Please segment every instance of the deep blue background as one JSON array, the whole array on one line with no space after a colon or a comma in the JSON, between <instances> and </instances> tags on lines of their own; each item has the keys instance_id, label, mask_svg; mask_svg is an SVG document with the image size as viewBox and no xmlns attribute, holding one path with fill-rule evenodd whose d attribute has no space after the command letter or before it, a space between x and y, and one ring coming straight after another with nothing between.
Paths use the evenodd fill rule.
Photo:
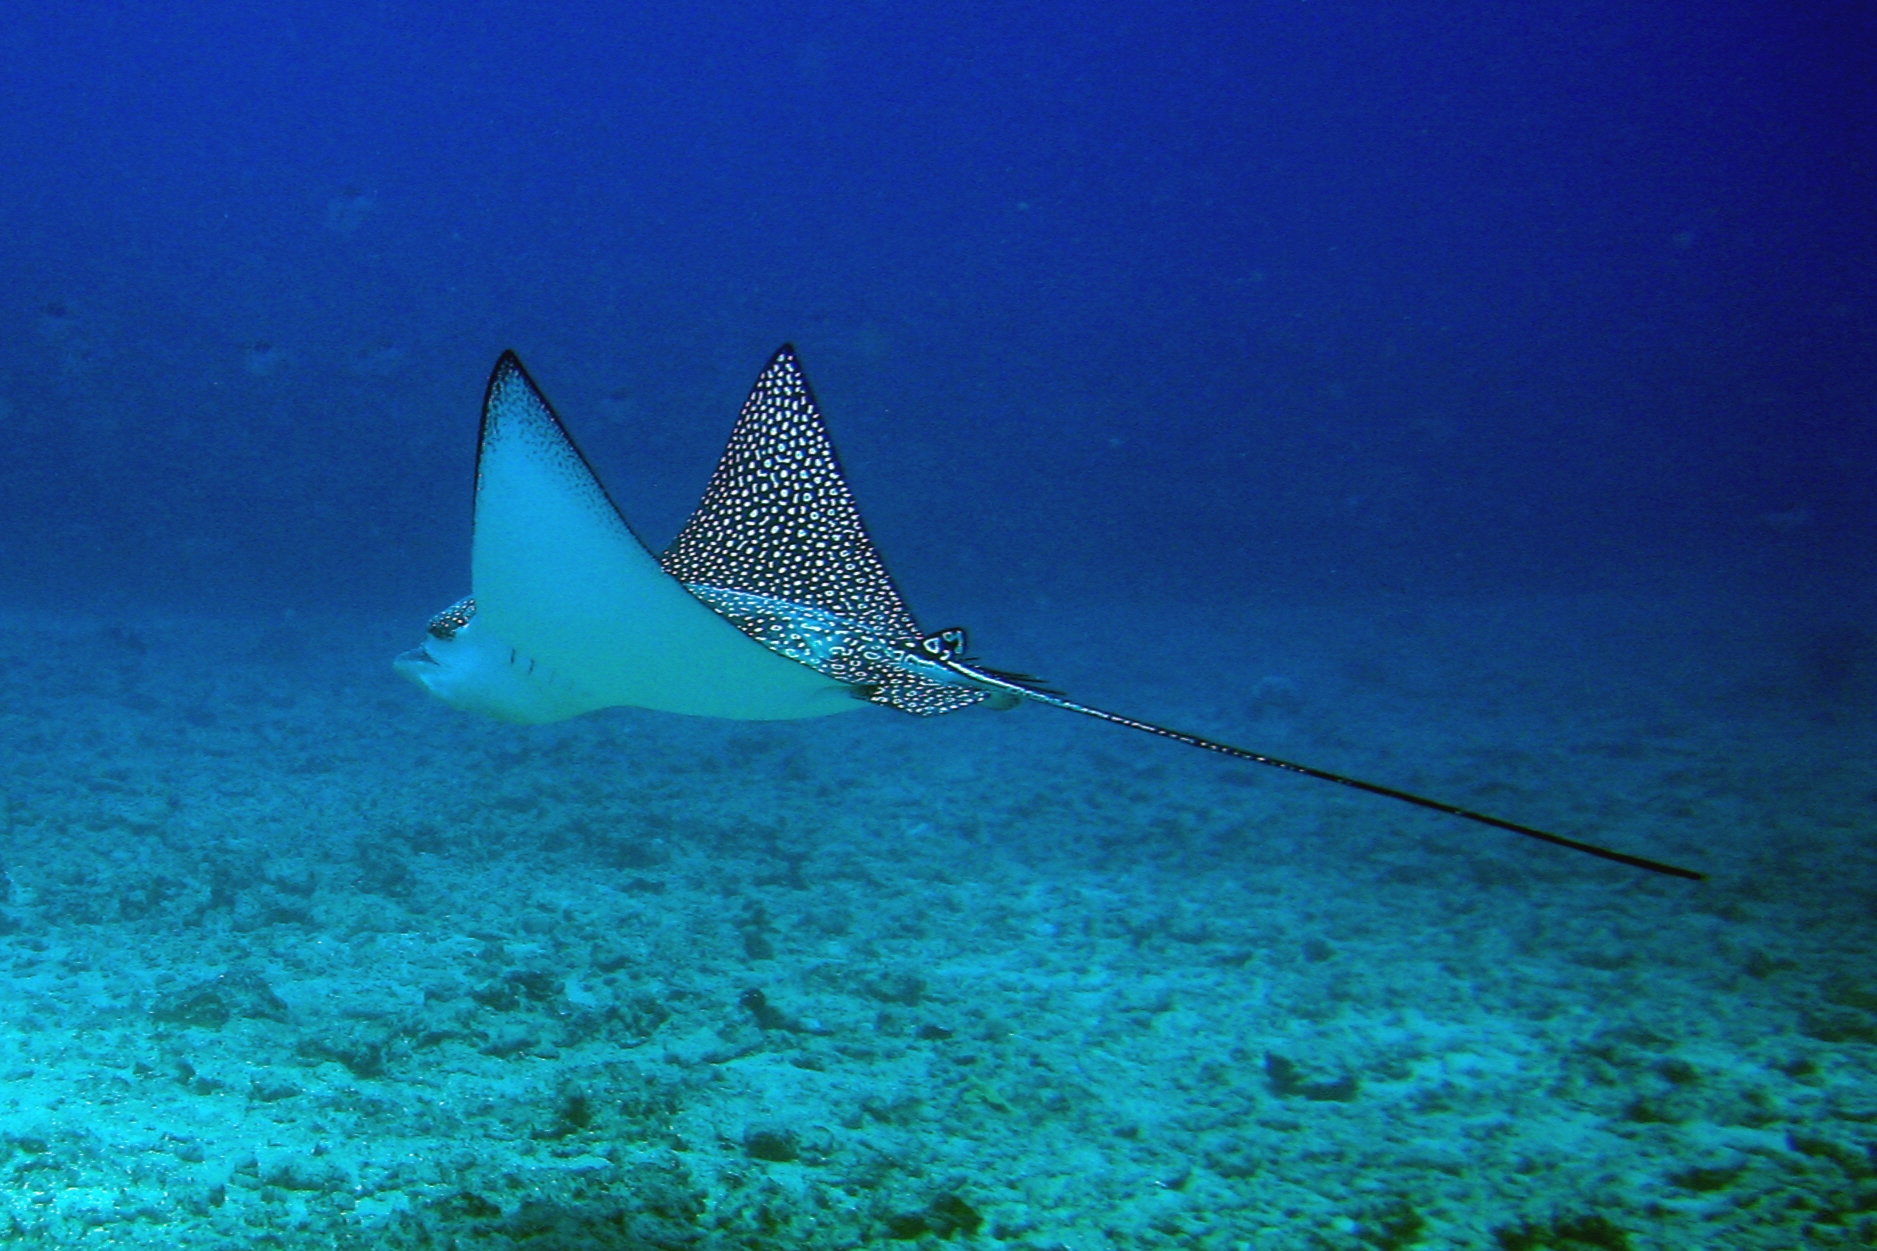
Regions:
<instances>
[{"instance_id":1,"label":"deep blue background","mask_svg":"<svg viewBox=\"0 0 1877 1251\"><path fill-rule=\"evenodd\" d=\"M647 539L662 544L700 489L748 382L779 341L799 344L882 546L927 618L952 621L988 597L1168 595L1200 600L1636 586L1696 573L1832 611L1869 584L1877 522L1877 85L1871 7L1629 1L979 4L371 5L44 6L14 13L0 55L0 599L18 604L434 608L463 591L475 403L497 350L520 350Z\"/></svg>"}]
</instances>

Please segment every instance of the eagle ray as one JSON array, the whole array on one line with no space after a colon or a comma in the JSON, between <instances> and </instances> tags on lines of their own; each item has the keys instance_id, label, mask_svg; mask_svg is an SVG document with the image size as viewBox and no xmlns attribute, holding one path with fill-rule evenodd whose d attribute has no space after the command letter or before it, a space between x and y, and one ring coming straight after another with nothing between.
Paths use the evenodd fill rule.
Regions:
<instances>
[{"instance_id":1,"label":"eagle ray","mask_svg":"<svg viewBox=\"0 0 1877 1251\"><path fill-rule=\"evenodd\" d=\"M399 658L398 669L453 705L519 722L551 721L614 704L744 719L787 719L835 714L871 702L918 716L937 715L979 703L1005 708L1028 700L1230 757L1350 788L1655 873L1701 881L1696 871L1542 830L1421 795L1278 758L1074 701L1030 676L985 667L968 655L964 629L922 632L869 536L794 348L784 344L759 374L699 505L668 549L654 563L512 352L503 354L489 385L479 449L471 596L433 619L425 645Z\"/></svg>"}]
</instances>

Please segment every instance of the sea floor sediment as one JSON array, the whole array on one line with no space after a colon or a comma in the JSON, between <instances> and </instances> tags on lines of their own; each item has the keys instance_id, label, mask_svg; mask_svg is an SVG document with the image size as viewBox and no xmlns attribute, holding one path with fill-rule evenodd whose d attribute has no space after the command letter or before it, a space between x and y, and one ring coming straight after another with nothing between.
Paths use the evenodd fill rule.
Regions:
<instances>
[{"instance_id":1,"label":"sea floor sediment","mask_svg":"<svg viewBox=\"0 0 1877 1251\"><path fill-rule=\"evenodd\" d=\"M1040 708L920 720L876 709L812 723L735 725L623 710L532 730L481 722L430 702L387 669L405 640L391 624L12 614L0 626L0 1235L23 1246L615 1248L817 1247L1658 1249L1877 1246L1877 709L1858 680L1830 688L1775 636L1688 645L1675 604L1590 600L1449 605L1392 615L1246 609L1194 625L1101 632L1105 653L1006 625L1013 667L1039 668L1089 702L1712 872L1705 884L1660 878Z\"/></svg>"}]
</instances>

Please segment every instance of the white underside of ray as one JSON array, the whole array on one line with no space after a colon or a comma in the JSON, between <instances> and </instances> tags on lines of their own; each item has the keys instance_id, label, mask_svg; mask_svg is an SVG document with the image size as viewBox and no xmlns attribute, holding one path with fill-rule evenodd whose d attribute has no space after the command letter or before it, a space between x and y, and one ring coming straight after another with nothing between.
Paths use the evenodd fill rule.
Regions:
<instances>
[{"instance_id":1,"label":"white underside of ray","mask_svg":"<svg viewBox=\"0 0 1877 1251\"><path fill-rule=\"evenodd\" d=\"M505 361L491 386L479 458L472 559L474 618L448 639L427 639L423 651L441 672L410 675L456 706L523 723L555 721L604 707L625 706L730 719L779 720L825 716L865 706L849 685L833 681L751 639L684 589L634 535L525 376Z\"/></svg>"}]
</instances>

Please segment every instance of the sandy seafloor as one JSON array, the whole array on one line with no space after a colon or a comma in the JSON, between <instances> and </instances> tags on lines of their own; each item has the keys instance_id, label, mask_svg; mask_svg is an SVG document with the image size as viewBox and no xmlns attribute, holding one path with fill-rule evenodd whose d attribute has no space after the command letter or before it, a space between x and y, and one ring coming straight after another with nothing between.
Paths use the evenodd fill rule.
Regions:
<instances>
[{"instance_id":1,"label":"sandy seafloor","mask_svg":"<svg viewBox=\"0 0 1877 1251\"><path fill-rule=\"evenodd\" d=\"M1877 736L1866 643L1674 600L1561 599L1300 611L1252 605L1195 620L1026 604L973 626L986 662L1040 672L1090 702L1713 871L1705 885L1659 878L1038 707L919 720L879 710L817 722L752 726L620 710L534 730L485 723L432 702L388 669L422 622L206 621L167 616L1 617L0 1238L22 1246L608 1248L971 1246L1006 1248L1768 1248L1877 1246Z\"/></svg>"}]
</instances>

